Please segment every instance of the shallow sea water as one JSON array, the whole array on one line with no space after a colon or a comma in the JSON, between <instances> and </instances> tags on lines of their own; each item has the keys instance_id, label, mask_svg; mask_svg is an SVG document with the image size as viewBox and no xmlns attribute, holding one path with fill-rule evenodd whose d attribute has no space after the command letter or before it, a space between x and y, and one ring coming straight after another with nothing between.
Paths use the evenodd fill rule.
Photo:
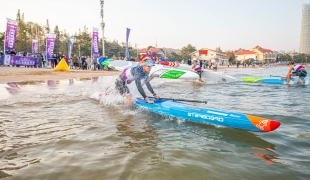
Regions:
<instances>
[{"instance_id":1,"label":"shallow sea water","mask_svg":"<svg viewBox=\"0 0 310 180\"><path fill-rule=\"evenodd\" d=\"M278 129L269 133L256 133L240 130L190 122L159 115L135 107L130 109L124 107L125 99L118 95L109 95L99 98L99 94L107 90L114 82L115 76L53 81L10 82L0 85L0 178L9 179L167 179L310 179L310 85L274 85L238 82L230 83L209 82L204 84L189 81L154 79L152 83L156 93L163 97L198 99L208 100L208 104L199 106L250 114L277 120L282 123ZM238 78L247 77L267 77L271 75L283 75L287 72L286 68L249 68L229 69L223 70L228 74Z\"/></svg>"}]
</instances>

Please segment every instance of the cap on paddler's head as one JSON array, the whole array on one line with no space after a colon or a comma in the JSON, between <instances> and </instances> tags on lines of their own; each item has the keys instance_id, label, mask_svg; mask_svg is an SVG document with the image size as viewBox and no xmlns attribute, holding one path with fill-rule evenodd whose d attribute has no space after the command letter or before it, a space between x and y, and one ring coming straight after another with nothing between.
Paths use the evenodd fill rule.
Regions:
<instances>
[{"instance_id":1,"label":"cap on paddler's head","mask_svg":"<svg viewBox=\"0 0 310 180\"><path fill-rule=\"evenodd\" d=\"M140 65L143 66L155 66L152 62L148 61L144 62Z\"/></svg>"},{"instance_id":2,"label":"cap on paddler's head","mask_svg":"<svg viewBox=\"0 0 310 180\"><path fill-rule=\"evenodd\" d=\"M151 61L152 63L152 59L150 57L146 56L141 60L142 63L147 61Z\"/></svg>"},{"instance_id":3,"label":"cap on paddler's head","mask_svg":"<svg viewBox=\"0 0 310 180\"><path fill-rule=\"evenodd\" d=\"M293 63L295 62L291 61L286 65L295 64Z\"/></svg>"}]
</instances>

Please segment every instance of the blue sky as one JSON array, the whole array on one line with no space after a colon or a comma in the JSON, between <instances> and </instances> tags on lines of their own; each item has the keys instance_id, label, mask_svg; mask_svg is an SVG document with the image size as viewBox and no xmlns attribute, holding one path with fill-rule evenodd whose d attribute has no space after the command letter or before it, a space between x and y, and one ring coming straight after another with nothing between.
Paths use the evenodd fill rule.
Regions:
<instances>
[{"instance_id":1,"label":"blue sky","mask_svg":"<svg viewBox=\"0 0 310 180\"><path fill-rule=\"evenodd\" d=\"M294 50L298 52L299 48L301 22L302 6L305 3L310 3L310 0L193 0L105 0L104 19L106 24L105 31L105 37L109 40L117 40L120 42L125 42L126 27L130 28L131 32L129 40L131 44L138 43L138 48L143 48L149 45L156 46L156 39L158 47L181 48L189 43L199 48L207 48L214 49L219 46L223 50L235 50L239 48L250 49L257 45L267 49L291 51ZM25 20L36 22L44 26L48 18L52 30L57 24L61 30L65 30L71 34L77 32L86 25L90 31L94 27L100 28L100 0L1 0L0 12L0 32L5 31L6 18L15 19L19 8L25 15ZM102 37L101 30L98 36Z\"/></svg>"}]
</instances>

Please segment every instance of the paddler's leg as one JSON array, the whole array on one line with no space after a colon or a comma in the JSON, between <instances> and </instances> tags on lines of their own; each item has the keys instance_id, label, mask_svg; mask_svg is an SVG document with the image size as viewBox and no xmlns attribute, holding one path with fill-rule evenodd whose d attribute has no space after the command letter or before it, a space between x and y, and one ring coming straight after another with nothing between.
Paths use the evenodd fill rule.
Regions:
<instances>
[{"instance_id":1,"label":"paddler's leg","mask_svg":"<svg viewBox=\"0 0 310 180\"><path fill-rule=\"evenodd\" d=\"M125 96L127 100L127 104L126 107L128 108L133 104L133 100L131 94L126 94L126 96Z\"/></svg>"},{"instance_id":2,"label":"paddler's leg","mask_svg":"<svg viewBox=\"0 0 310 180\"><path fill-rule=\"evenodd\" d=\"M199 71L197 72L199 76L199 82L204 82L201 77L202 75L202 71Z\"/></svg>"},{"instance_id":3,"label":"paddler's leg","mask_svg":"<svg viewBox=\"0 0 310 180\"><path fill-rule=\"evenodd\" d=\"M303 83L305 83L305 78L307 75L307 71L303 70L301 70L300 73L298 81L300 84Z\"/></svg>"}]
</instances>

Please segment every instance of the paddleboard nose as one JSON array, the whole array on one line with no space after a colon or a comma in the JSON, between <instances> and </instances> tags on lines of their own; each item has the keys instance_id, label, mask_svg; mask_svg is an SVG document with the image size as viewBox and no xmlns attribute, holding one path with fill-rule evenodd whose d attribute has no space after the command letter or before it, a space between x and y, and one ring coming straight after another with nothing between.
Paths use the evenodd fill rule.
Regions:
<instances>
[{"instance_id":1,"label":"paddleboard nose","mask_svg":"<svg viewBox=\"0 0 310 180\"><path fill-rule=\"evenodd\" d=\"M281 124L280 122L273 120L271 120L270 123L270 131L272 131L278 128Z\"/></svg>"}]
</instances>

